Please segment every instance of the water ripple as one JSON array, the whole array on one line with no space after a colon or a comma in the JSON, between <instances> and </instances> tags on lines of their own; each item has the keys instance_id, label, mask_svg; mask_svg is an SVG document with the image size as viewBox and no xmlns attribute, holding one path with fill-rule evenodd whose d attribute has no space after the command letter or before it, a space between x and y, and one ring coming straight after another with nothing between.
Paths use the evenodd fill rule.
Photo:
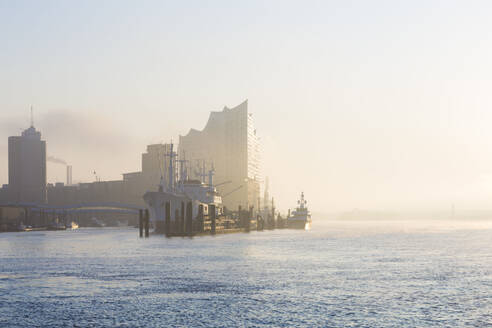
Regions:
<instances>
[{"instance_id":1,"label":"water ripple","mask_svg":"<svg viewBox=\"0 0 492 328\"><path fill-rule=\"evenodd\" d=\"M168 239L155 236L148 239L138 239L135 229L81 229L75 234L47 233L2 234L0 238L0 327L318 327L455 327L492 325L492 229L436 229L384 228L383 232L359 227L325 225L308 232L278 231L210 237Z\"/></svg>"}]
</instances>

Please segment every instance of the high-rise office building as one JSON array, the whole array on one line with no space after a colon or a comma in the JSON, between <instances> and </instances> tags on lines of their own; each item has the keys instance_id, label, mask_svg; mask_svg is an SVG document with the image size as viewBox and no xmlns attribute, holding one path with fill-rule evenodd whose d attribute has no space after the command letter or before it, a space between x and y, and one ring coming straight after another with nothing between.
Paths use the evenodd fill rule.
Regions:
<instances>
[{"instance_id":1,"label":"high-rise office building","mask_svg":"<svg viewBox=\"0 0 492 328\"><path fill-rule=\"evenodd\" d=\"M235 108L225 108L220 112L211 112L208 122L202 131L191 129L186 136L180 136L179 143L179 153L180 159L186 159L194 168L190 174L199 180L201 163L205 162L207 171L214 168L214 184L221 184L217 188L223 197L223 203L229 208L236 208L240 205L244 208L257 205L257 200L260 194L260 176L259 141L257 136L252 114L248 112L248 104L246 100Z\"/></svg>"},{"instance_id":2,"label":"high-rise office building","mask_svg":"<svg viewBox=\"0 0 492 328\"><path fill-rule=\"evenodd\" d=\"M8 192L10 201L17 202L23 202L46 203L46 145L45 141L41 140L41 133L32 126L22 132L22 136L11 136L8 140L9 179Z\"/></svg>"}]
</instances>

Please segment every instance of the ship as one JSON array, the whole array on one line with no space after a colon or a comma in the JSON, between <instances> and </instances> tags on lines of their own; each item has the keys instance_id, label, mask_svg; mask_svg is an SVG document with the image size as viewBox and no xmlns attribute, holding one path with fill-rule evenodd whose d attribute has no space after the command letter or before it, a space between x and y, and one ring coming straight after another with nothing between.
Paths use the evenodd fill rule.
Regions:
<instances>
[{"instance_id":1,"label":"ship","mask_svg":"<svg viewBox=\"0 0 492 328\"><path fill-rule=\"evenodd\" d=\"M75 230L79 228L79 226L76 222L72 221L72 222L66 224L66 229Z\"/></svg>"},{"instance_id":2,"label":"ship","mask_svg":"<svg viewBox=\"0 0 492 328\"><path fill-rule=\"evenodd\" d=\"M167 185L162 177L157 191L147 191L143 197L149 211L150 219L156 232L160 233L165 232L165 204L170 203L171 226L174 226L184 219L184 207L191 202L192 206L192 220L198 216L200 205L203 209L203 215L208 215L208 211L209 205L214 205L217 217L223 213L222 198L213 184L213 176L215 171L213 167L208 171L208 183L195 179L189 179L186 166L182 164L179 170L179 177L177 174L176 165L178 161L174 159L177 155L173 150L172 142L169 155L169 168ZM202 175L204 179L205 181L205 175Z\"/></svg>"},{"instance_id":3,"label":"ship","mask_svg":"<svg viewBox=\"0 0 492 328\"><path fill-rule=\"evenodd\" d=\"M285 222L286 228L291 229L300 229L309 230L311 227L311 215L307 207L307 203L304 197L304 193L301 191L301 197L298 201L298 207L288 215Z\"/></svg>"}]
</instances>

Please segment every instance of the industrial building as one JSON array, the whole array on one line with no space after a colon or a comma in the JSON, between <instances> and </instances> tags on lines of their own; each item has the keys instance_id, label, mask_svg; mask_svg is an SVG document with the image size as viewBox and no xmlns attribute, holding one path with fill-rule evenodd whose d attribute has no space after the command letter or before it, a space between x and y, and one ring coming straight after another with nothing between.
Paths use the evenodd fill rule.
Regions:
<instances>
[{"instance_id":1,"label":"industrial building","mask_svg":"<svg viewBox=\"0 0 492 328\"><path fill-rule=\"evenodd\" d=\"M201 163L208 165L207 170L213 168L215 172L214 180L218 190L223 196L224 205L229 208L236 208L240 205L246 208L250 206L257 206L260 193L260 158L259 141L254 124L253 116L248 110L248 104L247 100L233 108L224 107L221 112L211 112L207 123L202 131L191 129L188 134L179 138L179 158L188 162L196 169L191 170L190 175L201 180L204 170L199 169Z\"/></svg>"},{"instance_id":2,"label":"industrial building","mask_svg":"<svg viewBox=\"0 0 492 328\"><path fill-rule=\"evenodd\" d=\"M122 180L106 181L99 181L69 186L60 183L53 185L48 185L48 201L50 205L60 206L81 203L115 203L130 204L138 206L144 206L143 196L145 192L158 190L159 183L167 168L164 158L171 146L167 144L155 144L147 146L147 152L142 154L142 171L125 173Z\"/></svg>"}]
</instances>

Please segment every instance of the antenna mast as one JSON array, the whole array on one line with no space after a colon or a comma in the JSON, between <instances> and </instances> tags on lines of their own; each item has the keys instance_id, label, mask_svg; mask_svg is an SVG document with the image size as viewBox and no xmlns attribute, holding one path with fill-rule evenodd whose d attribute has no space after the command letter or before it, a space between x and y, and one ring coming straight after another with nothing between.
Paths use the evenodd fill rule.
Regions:
<instances>
[{"instance_id":1,"label":"antenna mast","mask_svg":"<svg viewBox=\"0 0 492 328\"><path fill-rule=\"evenodd\" d=\"M30 111L30 126L33 127L34 127L33 111L33 107L31 104Z\"/></svg>"}]
</instances>

